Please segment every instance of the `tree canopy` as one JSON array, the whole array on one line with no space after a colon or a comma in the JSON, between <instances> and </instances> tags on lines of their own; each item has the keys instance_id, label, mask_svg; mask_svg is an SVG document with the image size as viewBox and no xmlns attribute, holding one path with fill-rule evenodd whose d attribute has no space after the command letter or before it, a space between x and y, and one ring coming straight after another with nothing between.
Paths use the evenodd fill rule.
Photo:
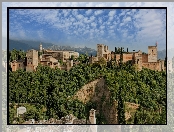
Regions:
<instances>
[{"instance_id":1,"label":"tree canopy","mask_svg":"<svg viewBox=\"0 0 174 132\"><path fill-rule=\"evenodd\" d=\"M87 118L88 112L85 104L84 104L78 100L73 99L72 96L86 84L98 78L102 75L111 94L111 102L116 99L119 103L118 108L119 123L122 124L128 123L137 124L166 124L166 73L163 71L154 71L147 69L143 69L140 71L136 71L135 67L128 63L125 63L121 65L107 66L109 65L99 65L106 62L102 59L100 64L91 64L81 63L67 71L61 70L57 68L52 70L50 67L44 66L39 65L36 72L27 72L22 70L18 70L14 72L9 71L9 96L8 98L10 103L26 103L28 104L33 103L40 104L35 106L31 105L27 106L28 108L27 112L25 115L25 119L34 118L35 120L39 120L45 118L60 118L70 113L81 119ZM125 102L135 103L141 106L136 112L131 121L125 121ZM83 56L79 56L79 61L83 62L87 62L87 57ZM10 122L14 121L13 120L14 112L11 107L10 112ZM105 121L101 114L98 122L105 122ZM23 57L25 53L20 52L18 57ZM11 59L17 57L12 55ZM88 104L88 108L92 107ZM11 54L17 51L13 51ZM43 111L44 108L47 111Z\"/></svg>"}]
</instances>

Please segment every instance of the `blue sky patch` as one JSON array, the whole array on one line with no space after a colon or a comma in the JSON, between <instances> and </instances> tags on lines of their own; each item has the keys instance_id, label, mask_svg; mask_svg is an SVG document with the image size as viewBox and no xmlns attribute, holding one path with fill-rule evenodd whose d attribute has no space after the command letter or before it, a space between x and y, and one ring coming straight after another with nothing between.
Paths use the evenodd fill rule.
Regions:
<instances>
[{"instance_id":1,"label":"blue sky patch","mask_svg":"<svg viewBox=\"0 0 174 132\"><path fill-rule=\"evenodd\" d=\"M22 10L18 9L10 9L9 20L10 24L9 28L10 30L9 34L11 39L20 39L37 40L43 42L49 42L60 45L67 45L79 47L83 47L85 46L96 49L96 44L100 43L108 45L110 50L114 50L114 47L119 47L121 46L127 48L127 47L131 50L141 50L147 52L147 46L155 45L156 41L158 42L158 49L161 50L166 49L166 10L158 9L138 9L140 10L132 9L69 9L26 9Z\"/></svg>"}]
</instances>

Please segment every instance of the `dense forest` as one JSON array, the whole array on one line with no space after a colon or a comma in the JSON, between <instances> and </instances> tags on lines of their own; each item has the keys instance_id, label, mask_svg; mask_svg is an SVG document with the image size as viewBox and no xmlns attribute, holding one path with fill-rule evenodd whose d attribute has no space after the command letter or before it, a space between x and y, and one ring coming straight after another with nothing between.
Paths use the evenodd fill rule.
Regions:
<instances>
[{"instance_id":1,"label":"dense forest","mask_svg":"<svg viewBox=\"0 0 174 132\"><path fill-rule=\"evenodd\" d=\"M11 124L15 120L22 122L32 118L36 120L45 119L56 118L60 118L68 114L72 114L81 119L86 119L90 109L96 107L91 102L84 104L78 100L74 100L72 97L81 87L90 82L98 78L103 77L105 80L109 90L111 93L111 102L117 99L118 103L118 118L119 124L166 124L166 107L167 103L166 92L166 73L164 72L153 71L148 69L144 69L138 72L135 67L128 63L121 64L119 65L115 65L114 62L107 63L102 59L97 63L91 64L87 64L87 58L84 56L80 56L79 59L83 62L78 65L71 68L70 71L59 70L58 68L52 70L50 67L44 66L39 65L36 72L28 72L21 70L14 72L9 71L9 102L13 104L9 106L10 113L9 120ZM127 102L139 104L140 106L133 117L127 121L125 119L125 106L124 102ZM16 112L14 108L14 103L25 103L24 105L27 109L23 119L15 117L16 116ZM20 52L15 50L15 54L10 52L10 59L25 57L25 53L21 51ZM105 122L106 123L104 118L98 118L97 123Z\"/></svg>"},{"instance_id":2,"label":"dense forest","mask_svg":"<svg viewBox=\"0 0 174 132\"><path fill-rule=\"evenodd\" d=\"M141 105L135 115L134 122L134 124L162 124L166 122L166 91L166 74L165 72L161 72L153 71L148 69L144 69L140 71L135 71L135 70L132 66L124 64L121 68L119 67L112 69L110 69L107 73L105 77L106 82L107 80L107 85L112 94L111 98L119 101L120 106L122 106L123 102L129 102L139 104ZM123 116L123 118L119 120L124 123L124 112L119 113Z\"/></svg>"}]
</instances>

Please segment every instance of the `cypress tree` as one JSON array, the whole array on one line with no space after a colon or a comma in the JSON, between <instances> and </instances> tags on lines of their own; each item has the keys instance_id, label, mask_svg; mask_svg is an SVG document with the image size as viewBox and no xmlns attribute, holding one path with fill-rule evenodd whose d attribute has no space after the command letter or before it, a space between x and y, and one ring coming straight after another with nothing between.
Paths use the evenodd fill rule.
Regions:
<instances>
[{"instance_id":1,"label":"cypress tree","mask_svg":"<svg viewBox=\"0 0 174 132\"><path fill-rule=\"evenodd\" d=\"M122 66L123 56L122 48L121 46L120 57L120 63Z\"/></svg>"},{"instance_id":2,"label":"cypress tree","mask_svg":"<svg viewBox=\"0 0 174 132\"><path fill-rule=\"evenodd\" d=\"M117 53L117 48L115 46L115 53Z\"/></svg>"},{"instance_id":3,"label":"cypress tree","mask_svg":"<svg viewBox=\"0 0 174 132\"><path fill-rule=\"evenodd\" d=\"M118 123L121 124L126 124L125 117L124 101L124 98L123 100L124 97L122 99L122 91L121 91L124 87L122 85L122 81L124 81L120 79L119 81L119 85L118 100ZM122 71L122 64L120 68ZM121 79L123 77L121 74Z\"/></svg>"},{"instance_id":4,"label":"cypress tree","mask_svg":"<svg viewBox=\"0 0 174 132\"><path fill-rule=\"evenodd\" d=\"M119 93L118 100L118 123L121 124L126 124L125 117L125 112L124 105L124 101L122 97L122 93L121 95L122 91L121 93L122 86L121 85L121 80L120 82L119 92L118 95Z\"/></svg>"}]
</instances>

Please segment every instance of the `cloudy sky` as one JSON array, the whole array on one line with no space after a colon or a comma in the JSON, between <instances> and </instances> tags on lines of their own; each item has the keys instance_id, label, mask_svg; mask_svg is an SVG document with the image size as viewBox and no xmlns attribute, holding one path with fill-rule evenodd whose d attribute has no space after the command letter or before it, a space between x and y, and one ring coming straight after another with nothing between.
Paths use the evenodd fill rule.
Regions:
<instances>
[{"instance_id":1,"label":"cloudy sky","mask_svg":"<svg viewBox=\"0 0 174 132\"><path fill-rule=\"evenodd\" d=\"M96 48L96 44L100 43L108 45L110 50L114 50L115 45L117 47L122 46L131 49L147 51L147 45L155 45L156 41L158 42L158 49L162 50L166 48L166 10L156 9L147 9L149 10L141 9L137 10L133 9L91 9L93 10L85 9L55 9L42 9L44 10L36 9L37 10L32 9L28 10L27 9L21 10L10 10L10 21L10 38L15 39L31 39L38 40L42 42L50 42L61 45L67 45L83 47L85 46L97 49ZM47 6L53 6L52 3L46 4L45 2L40 5ZM96 6L90 3L85 6ZM2 4L4 7L8 5L7 3ZM103 6L102 3L98 3L98 6ZM63 3L59 4L55 5L60 7ZM75 3L79 6L83 6L83 4L79 4ZM18 5L15 2L12 6ZM109 2L110 6L115 4L110 3ZM27 6L24 3L23 6ZM30 4L27 5L32 6L32 4L28 5ZM118 4L114 6L119 6Z\"/></svg>"}]
</instances>

